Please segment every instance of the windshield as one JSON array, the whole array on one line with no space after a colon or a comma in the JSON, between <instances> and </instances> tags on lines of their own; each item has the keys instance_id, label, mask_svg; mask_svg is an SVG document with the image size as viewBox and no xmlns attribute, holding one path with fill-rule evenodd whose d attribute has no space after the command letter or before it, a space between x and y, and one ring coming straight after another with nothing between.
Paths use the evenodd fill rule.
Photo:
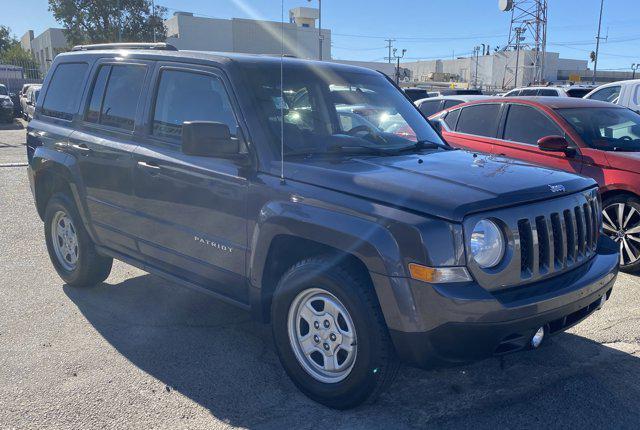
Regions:
<instances>
[{"instance_id":1,"label":"windshield","mask_svg":"<svg viewBox=\"0 0 640 430\"><path fill-rule=\"evenodd\" d=\"M612 107L614 108L583 108L557 109L558 113L575 129L587 145L596 149L610 151L640 151L640 115L628 109Z\"/></svg>"},{"instance_id":2,"label":"windshield","mask_svg":"<svg viewBox=\"0 0 640 430\"><path fill-rule=\"evenodd\" d=\"M279 154L281 145L281 130L284 131L284 154L316 153L343 152L347 149L383 152L416 147L416 143L431 142L446 148L446 145L428 123L404 95L381 75L365 72L347 71L332 67L303 64L284 63L282 79L284 83L282 95L280 89L280 64L243 65L246 81L256 103L258 116L268 133L268 137L275 152ZM281 126L281 109L284 122Z\"/></svg>"},{"instance_id":3,"label":"windshield","mask_svg":"<svg viewBox=\"0 0 640 430\"><path fill-rule=\"evenodd\" d=\"M8 91L6 87L4 85L0 85L0 95L8 95Z\"/></svg>"}]
</instances>

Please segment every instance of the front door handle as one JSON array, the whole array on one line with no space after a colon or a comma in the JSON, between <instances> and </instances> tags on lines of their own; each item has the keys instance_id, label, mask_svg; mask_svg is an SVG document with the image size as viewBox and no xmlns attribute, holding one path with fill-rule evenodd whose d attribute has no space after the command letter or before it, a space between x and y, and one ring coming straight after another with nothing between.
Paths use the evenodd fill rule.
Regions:
<instances>
[{"instance_id":1,"label":"front door handle","mask_svg":"<svg viewBox=\"0 0 640 430\"><path fill-rule=\"evenodd\" d=\"M91 150L86 144L82 143L80 144L72 144L71 146L72 148L81 152L86 153L90 152Z\"/></svg>"},{"instance_id":2,"label":"front door handle","mask_svg":"<svg viewBox=\"0 0 640 430\"><path fill-rule=\"evenodd\" d=\"M137 164L138 167L148 172L153 175L158 174L161 169L162 168L155 163L154 162L138 161Z\"/></svg>"}]
</instances>

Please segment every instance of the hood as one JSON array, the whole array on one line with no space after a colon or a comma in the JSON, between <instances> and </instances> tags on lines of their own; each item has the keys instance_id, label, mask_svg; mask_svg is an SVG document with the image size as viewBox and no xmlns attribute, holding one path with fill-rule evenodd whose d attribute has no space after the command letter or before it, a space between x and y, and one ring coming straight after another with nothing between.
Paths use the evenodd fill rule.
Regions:
<instances>
[{"instance_id":1,"label":"hood","mask_svg":"<svg viewBox=\"0 0 640 430\"><path fill-rule=\"evenodd\" d=\"M561 171L538 167L516 160L472 153L464 150L453 150L383 157L310 158L302 162L287 162L285 168L286 176L291 179L377 201L385 204L435 216L454 221L461 221L467 214L533 201L542 200L583 190L595 185L594 180ZM552 189L551 185L562 185Z\"/></svg>"},{"instance_id":2,"label":"hood","mask_svg":"<svg viewBox=\"0 0 640 430\"><path fill-rule=\"evenodd\" d=\"M640 173L640 152L619 152L607 151L606 156L607 160L612 167L617 169Z\"/></svg>"}]
</instances>

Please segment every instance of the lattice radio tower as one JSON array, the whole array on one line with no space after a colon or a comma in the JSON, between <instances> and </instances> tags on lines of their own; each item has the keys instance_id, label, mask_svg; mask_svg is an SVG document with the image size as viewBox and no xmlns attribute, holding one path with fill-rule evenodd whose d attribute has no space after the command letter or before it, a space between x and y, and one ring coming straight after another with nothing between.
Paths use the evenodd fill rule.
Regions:
<instances>
[{"instance_id":1,"label":"lattice radio tower","mask_svg":"<svg viewBox=\"0 0 640 430\"><path fill-rule=\"evenodd\" d=\"M544 80L544 74L547 28L547 0L499 0L499 10L511 13L511 18L508 43L501 51L516 51L516 56L506 56L505 72L503 78L503 88L507 88L518 84L518 78L520 74L522 84L542 84ZM520 51L524 51L524 59L520 61Z\"/></svg>"}]
</instances>

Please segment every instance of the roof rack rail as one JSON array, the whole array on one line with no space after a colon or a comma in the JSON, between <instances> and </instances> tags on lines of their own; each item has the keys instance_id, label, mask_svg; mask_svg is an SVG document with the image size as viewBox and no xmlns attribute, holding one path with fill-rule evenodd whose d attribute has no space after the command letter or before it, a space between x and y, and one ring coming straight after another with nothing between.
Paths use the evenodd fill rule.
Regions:
<instances>
[{"instance_id":1,"label":"roof rack rail","mask_svg":"<svg viewBox=\"0 0 640 430\"><path fill-rule=\"evenodd\" d=\"M177 51L178 50L175 46L162 42L157 43L111 43L97 44L81 45L77 45L72 48L72 51L104 50L115 49L138 49L161 50Z\"/></svg>"}]
</instances>

